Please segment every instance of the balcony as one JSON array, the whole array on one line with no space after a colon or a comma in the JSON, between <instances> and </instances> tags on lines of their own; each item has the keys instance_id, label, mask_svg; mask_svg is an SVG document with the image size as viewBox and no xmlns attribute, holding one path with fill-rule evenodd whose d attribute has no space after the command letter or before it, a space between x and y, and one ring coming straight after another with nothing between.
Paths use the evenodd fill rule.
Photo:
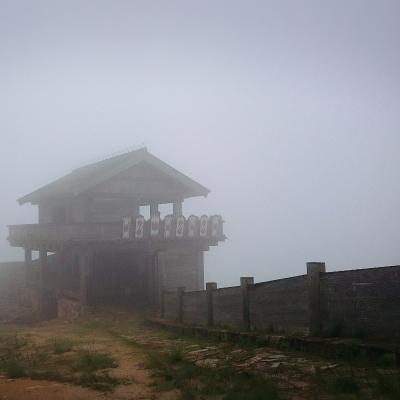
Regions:
<instances>
[{"instance_id":1,"label":"balcony","mask_svg":"<svg viewBox=\"0 0 400 400\"><path fill-rule=\"evenodd\" d=\"M111 242L148 245L149 243L174 242L201 242L207 245L215 245L226 239L223 233L223 222L221 216L205 216L197 217L192 215L187 219L182 216L174 217L170 215L161 220L158 216L154 216L148 221L142 215L136 218L128 217L122 221L114 223L90 223L68 224L43 224L13 225L9 226L9 241L12 246L21 247L27 247L33 249L48 248L51 252L51 248L70 243L92 242L96 243Z\"/></svg>"}]
</instances>

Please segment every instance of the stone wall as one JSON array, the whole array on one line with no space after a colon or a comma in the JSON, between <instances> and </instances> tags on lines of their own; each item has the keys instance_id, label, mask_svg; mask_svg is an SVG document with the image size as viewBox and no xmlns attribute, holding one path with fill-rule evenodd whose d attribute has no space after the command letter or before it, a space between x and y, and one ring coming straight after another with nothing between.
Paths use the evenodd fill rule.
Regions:
<instances>
[{"instance_id":1,"label":"stone wall","mask_svg":"<svg viewBox=\"0 0 400 400\"><path fill-rule=\"evenodd\" d=\"M178 287L184 287L189 291L200 290L204 289L204 271L203 256L202 252L192 249L172 249L158 253L158 264L160 277L160 283L166 290L175 289Z\"/></svg>"},{"instance_id":2,"label":"stone wall","mask_svg":"<svg viewBox=\"0 0 400 400\"><path fill-rule=\"evenodd\" d=\"M167 319L193 324L223 327L238 330L308 334L316 336L341 336L373 338L400 342L400 266L374 268L325 273L325 263L308 263L306 275L266 282L251 284L251 278L241 278L242 286L216 289L216 284L207 284L209 290L186 292L170 291L164 293L162 304L162 316Z\"/></svg>"},{"instance_id":3,"label":"stone wall","mask_svg":"<svg viewBox=\"0 0 400 400\"><path fill-rule=\"evenodd\" d=\"M176 292L164 291L162 295L162 308L163 308L162 312L165 317L165 318L173 320L178 320L178 297Z\"/></svg>"},{"instance_id":4,"label":"stone wall","mask_svg":"<svg viewBox=\"0 0 400 400\"><path fill-rule=\"evenodd\" d=\"M249 295L249 304L250 322L252 330L259 330L275 332L285 331L290 332L308 332L308 297L307 276L303 275L286 279L257 283L250 286Z\"/></svg>"},{"instance_id":5,"label":"stone wall","mask_svg":"<svg viewBox=\"0 0 400 400\"><path fill-rule=\"evenodd\" d=\"M321 275L320 282L320 295L322 331L328 333L337 333L342 335L359 337L368 336L379 338L387 338L400 341L400 266L395 266L326 273Z\"/></svg>"},{"instance_id":6,"label":"stone wall","mask_svg":"<svg viewBox=\"0 0 400 400\"><path fill-rule=\"evenodd\" d=\"M13 321L19 311L18 305L20 302L25 281L25 274L24 263L16 262L9 262L7 263L0 263L0 321Z\"/></svg>"},{"instance_id":7,"label":"stone wall","mask_svg":"<svg viewBox=\"0 0 400 400\"><path fill-rule=\"evenodd\" d=\"M187 292L183 294L183 320L187 323L192 324L205 325L207 324L208 312L207 294L206 291L195 291L193 292Z\"/></svg>"},{"instance_id":8,"label":"stone wall","mask_svg":"<svg viewBox=\"0 0 400 400\"><path fill-rule=\"evenodd\" d=\"M19 298L20 292L25 282L25 270L23 262L9 262L7 263L0 263L0 301L15 301Z\"/></svg>"},{"instance_id":9,"label":"stone wall","mask_svg":"<svg viewBox=\"0 0 400 400\"><path fill-rule=\"evenodd\" d=\"M73 320L77 318L81 315L81 308L80 304L79 299L74 299L66 297L61 297L58 299L57 306L57 317L66 320Z\"/></svg>"},{"instance_id":10,"label":"stone wall","mask_svg":"<svg viewBox=\"0 0 400 400\"><path fill-rule=\"evenodd\" d=\"M213 318L215 326L226 327L232 327L238 329L243 329L243 303L241 287L237 287L231 287L219 289L213 291Z\"/></svg>"}]
</instances>

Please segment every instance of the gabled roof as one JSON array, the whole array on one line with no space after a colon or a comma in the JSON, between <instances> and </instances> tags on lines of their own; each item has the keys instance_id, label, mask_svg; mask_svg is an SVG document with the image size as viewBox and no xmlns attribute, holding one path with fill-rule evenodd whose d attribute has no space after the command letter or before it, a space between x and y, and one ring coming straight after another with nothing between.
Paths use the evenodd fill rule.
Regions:
<instances>
[{"instance_id":1,"label":"gabled roof","mask_svg":"<svg viewBox=\"0 0 400 400\"><path fill-rule=\"evenodd\" d=\"M155 168L173 180L179 183L185 187L185 197L207 196L209 190L159 159L148 152L146 147L138 150L129 152L76 169L69 174L49 184L44 186L33 192L17 200L20 205L29 202L34 204L42 199L50 197L68 195L77 196L88 191L98 185L131 168L143 162Z\"/></svg>"}]
</instances>

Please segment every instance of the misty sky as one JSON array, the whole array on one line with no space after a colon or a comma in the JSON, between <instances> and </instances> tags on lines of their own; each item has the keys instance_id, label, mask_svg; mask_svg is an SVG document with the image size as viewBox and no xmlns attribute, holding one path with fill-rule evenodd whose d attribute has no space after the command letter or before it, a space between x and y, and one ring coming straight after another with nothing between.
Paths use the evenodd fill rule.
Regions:
<instances>
[{"instance_id":1,"label":"misty sky","mask_svg":"<svg viewBox=\"0 0 400 400\"><path fill-rule=\"evenodd\" d=\"M223 214L228 240L206 255L206 280L225 285L238 284L239 276L253 276L258 281L304 273L306 261L326 261L328 270L400 263L400 1L338 1L243 1L178 1L0 0L0 261L22 259L22 251L8 246L6 224L36 223L37 208L29 205L19 206L15 199L78 167L119 150L144 143L152 153L211 189L210 197L188 200L184 205L184 214L218 213Z\"/></svg>"}]
</instances>

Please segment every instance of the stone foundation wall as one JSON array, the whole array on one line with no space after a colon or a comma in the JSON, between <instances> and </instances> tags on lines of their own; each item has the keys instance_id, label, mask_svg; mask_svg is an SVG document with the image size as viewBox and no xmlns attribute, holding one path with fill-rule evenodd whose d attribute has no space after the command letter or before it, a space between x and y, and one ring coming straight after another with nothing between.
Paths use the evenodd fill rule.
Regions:
<instances>
[{"instance_id":1,"label":"stone foundation wall","mask_svg":"<svg viewBox=\"0 0 400 400\"><path fill-rule=\"evenodd\" d=\"M63 297L62 297L58 299L57 304L57 317L66 320L73 320L77 318L81 315L81 308L79 300Z\"/></svg>"}]
</instances>

